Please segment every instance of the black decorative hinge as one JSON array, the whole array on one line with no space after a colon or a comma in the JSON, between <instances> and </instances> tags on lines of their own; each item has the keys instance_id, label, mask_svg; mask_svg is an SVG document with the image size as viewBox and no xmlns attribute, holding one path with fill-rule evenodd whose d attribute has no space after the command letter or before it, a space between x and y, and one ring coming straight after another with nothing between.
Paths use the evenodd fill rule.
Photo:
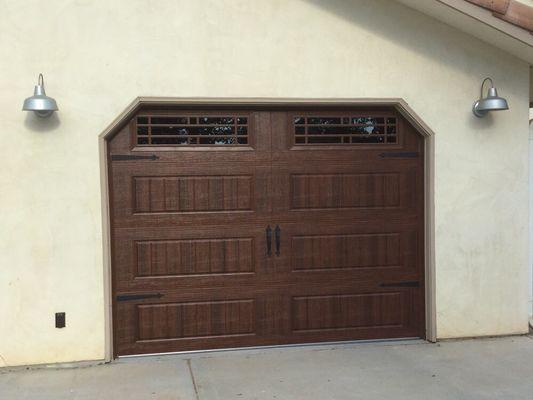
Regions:
<instances>
[{"instance_id":1,"label":"black decorative hinge","mask_svg":"<svg viewBox=\"0 0 533 400\"><path fill-rule=\"evenodd\" d=\"M404 282L388 283L382 283L381 282L380 287L419 287L420 285L419 281L402 281Z\"/></svg>"},{"instance_id":2,"label":"black decorative hinge","mask_svg":"<svg viewBox=\"0 0 533 400\"><path fill-rule=\"evenodd\" d=\"M155 298L160 298L164 296L164 295L160 293L156 293L154 294L141 294L121 295L117 295L116 300L117 301L126 301L139 300Z\"/></svg>"},{"instance_id":3,"label":"black decorative hinge","mask_svg":"<svg viewBox=\"0 0 533 400\"><path fill-rule=\"evenodd\" d=\"M129 155L113 154L115 155L111 155L111 160L116 161L138 160L151 160L153 161L159 159L159 157L153 154L151 155Z\"/></svg>"},{"instance_id":4,"label":"black decorative hinge","mask_svg":"<svg viewBox=\"0 0 533 400\"><path fill-rule=\"evenodd\" d=\"M385 158L415 158L419 157L419 153L417 152L385 152L380 154L380 157Z\"/></svg>"}]
</instances>

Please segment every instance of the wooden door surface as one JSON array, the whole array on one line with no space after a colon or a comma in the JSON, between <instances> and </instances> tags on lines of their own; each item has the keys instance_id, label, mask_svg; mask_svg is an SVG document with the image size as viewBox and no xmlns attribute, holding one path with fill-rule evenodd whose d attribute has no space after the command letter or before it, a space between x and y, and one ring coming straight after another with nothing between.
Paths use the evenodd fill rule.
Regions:
<instances>
[{"instance_id":1,"label":"wooden door surface","mask_svg":"<svg viewBox=\"0 0 533 400\"><path fill-rule=\"evenodd\" d=\"M141 112L109 142L112 246L114 354L121 355L265 345L359 339L424 336L423 237L423 142L398 114L384 110L337 111L259 110L240 109L199 111L167 110Z\"/></svg>"},{"instance_id":2,"label":"wooden door surface","mask_svg":"<svg viewBox=\"0 0 533 400\"><path fill-rule=\"evenodd\" d=\"M285 293L284 304L288 307L287 340L293 342L308 342L409 337L425 337L424 304L424 151L423 140L398 113L388 110L300 110L272 113L273 151L272 187L274 191L272 220L279 226L282 246L275 260L275 269L291 287Z\"/></svg>"}]
</instances>

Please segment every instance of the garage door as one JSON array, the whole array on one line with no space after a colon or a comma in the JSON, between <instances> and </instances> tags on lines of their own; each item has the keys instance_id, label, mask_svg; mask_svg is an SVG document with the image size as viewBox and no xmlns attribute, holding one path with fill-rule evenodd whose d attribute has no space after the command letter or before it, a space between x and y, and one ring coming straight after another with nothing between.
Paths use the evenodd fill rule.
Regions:
<instances>
[{"instance_id":1,"label":"garage door","mask_svg":"<svg viewBox=\"0 0 533 400\"><path fill-rule=\"evenodd\" d=\"M304 107L291 109L142 110L109 143L112 245L114 354L120 355L362 339L424 337L424 262L423 139L394 109L341 108L309 109Z\"/></svg>"}]
</instances>

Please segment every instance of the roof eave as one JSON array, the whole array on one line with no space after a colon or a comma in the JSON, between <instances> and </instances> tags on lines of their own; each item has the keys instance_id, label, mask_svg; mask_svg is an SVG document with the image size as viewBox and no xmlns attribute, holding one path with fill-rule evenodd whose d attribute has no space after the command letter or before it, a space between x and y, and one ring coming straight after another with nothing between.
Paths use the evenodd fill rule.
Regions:
<instances>
[{"instance_id":1,"label":"roof eave","mask_svg":"<svg viewBox=\"0 0 533 400\"><path fill-rule=\"evenodd\" d=\"M504 50L509 53L533 65L533 35L528 31L494 16L492 12L463 0L396 0L409 7L415 9L458 29Z\"/></svg>"}]
</instances>

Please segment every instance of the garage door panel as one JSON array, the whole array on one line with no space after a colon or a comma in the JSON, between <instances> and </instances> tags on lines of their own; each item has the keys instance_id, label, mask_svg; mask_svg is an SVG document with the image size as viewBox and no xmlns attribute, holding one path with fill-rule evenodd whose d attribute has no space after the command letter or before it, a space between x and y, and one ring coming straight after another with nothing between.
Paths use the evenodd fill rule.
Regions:
<instances>
[{"instance_id":1,"label":"garage door panel","mask_svg":"<svg viewBox=\"0 0 533 400\"><path fill-rule=\"evenodd\" d=\"M121 318L119 328L117 345L121 354L150 353L265 345L380 338L396 338L417 336L416 322L410 317L413 295L408 290L382 293L303 294L297 291L292 295L277 293L247 297L245 292L241 297L228 299L213 298L213 300L191 301L184 300L161 303L119 305Z\"/></svg>"},{"instance_id":2,"label":"garage door panel","mask_svg":"<svg viewBox=\"0 0 533 400\"><path fill-rule=\"evenodd\" d=\"M194 344L194 349L199 349L211 343L237 343L246 337L257 337L256 318L255 312L256 307L254 299L239 299L237 300L222 300L199 302L169 303L130 306L126 309L121 310L121 315L126 328L118 334L122 338L118 344L121 354L128 354L128 348L132 348L131 353L138 353L140 348L145 348L141 352L177 351L182 349L185 343Z\"/></svg>"},{"instance_id":3,"label":"garage door panel","mask_svg":"<svg viewBox=\"0 0 533 400\"><path fill-rule=\"evenodd\" d=\"M248 162L242 160L230 161L226 160L218 161L214 158L214 154L205 151L198 154L198 158L202 160L197 162L194 160L165 162L161 160L152 161L150 160L144 160L144 164L139 162L115 161L111 161L113 164L114 176L118 177L122 176L129 177L137 176L141 177L148 176L156 176L169 177L182 175L185 176L197 176L212 175L216 176L237 175L247 175L256 168L265 167L269 168L269 160ZM153 152L158 157L161 152Z\"/></svg>"},{"instance_id":4,"label":"garage door panel","mask_svg":"<svg viewBox=\"0 0 533 400\"><path fill-rule=\"evenodd\" d=\"M205 239L183 240L149 241L141 241L135 242L136 267L137 271L136 277L177 276L189 275L249 273L255 271L254 260L254 238L228 238L226 239Z\"/></svg>"},{"instance_id":5,"label":"garage door panel","mask_svg":"<svg viewBox=\"0 0 533 400\"><path fill-rule=\"evenodd\" d=\"M423 157L423 153L417 153L416 157L402 158L403 157L382 158L378 152L372 156L367 155L363 161L359 156L360 150L355 150L350 152L346 151L351 157L347 159L336 159L325 162L321 160L307 160L295 161L291 155L302 152L302 150L289 152L290 157L286 159L274 162L272 167L284 169L296 174L316 174L333 175L345 173L364 174L377 174L400 173L412 170L416 170L418 165ZM390 154L397 154L393 152Z\"/></svg>"},{"instance_id":6,"label":"garage door panel","mask_svg":"<svg viewBox=\"0 0 533 400\"><path fill-rule=\"evenodd\" d=\"M329 331L343 329L386 327L402 327L402 304L403 298L400 292L385 293L359 294L344 295L302 296L292 297L292 332Z\"/></svg>"},{"instance_id":7,"label":"garage door panel","mask_svg":"<svg viewBox=\"0 0 533 400\"><path fill-rule=\"evenodd\" d=\"M195 174L175 169L173 174L165 175L160 171L145 170L143 174L123 173L116 171L113 177L114 193L114 226L118 228L130 226L134 227L154 225L158 226L165 225L173 226L186 224L198 226L218 223L227 225L228 221L235 222L239 220L245 222L259 215L263 215L269 212L268 193L270 186L270 168L251 165L245 168L234 168L231 173L223 174L220 169L206 170L200 176L197 169Z\"/></svg>"},{"instance_id":8,"label":"garage door panel","mask_svg":"<svg viewBox=\"0 0 533 400\"><path fill-rule=\"evenodd\" d=\"M166 236L159 234L151 238L142 236L142 232L137 232L129 238L124 236L114 241L114 261L124 266L115 273L116 290L130 290L147 288L168 288L194 285L205 286L220 286L234 284L247 284L253 275L264 273L266 261L263 256L266 249L264 230L249 230L247 235L243 230L236 237L226 230L219 229L180 235Z\"/></svg>"},{"instance_id":9,"label":"garage door panel","mask_svg":"<svg viewBox=\"0 0 533 400\"><path fill-rule=\"evenodd\" d=\"M363 337L370 332L386 337L395 337L395 332L402 332L406 336L418 336L418 321L412 316L418 293L418 289L412 288L395 288L389 289L379 288L374 290L362 288L356 292L353 288L323 288L310 291L302 288L293 290L290 300L291 313L290 322L291 335L294 340L309 339L322 337L328 340L344 340L348 337L357 338Z\"/></svg>"},{"instance_id":10,"label":"garage door panel","mask_svg":"<svg viewBox=\"0 0 533 400\"><path fill-rule=\"evenodd\" d=\"M324 330L311 332L296 332L291 335L290 343L308 343L335 342L361 340L376 340L377 337L381 340L388 339L420 338L419 332L415 331L409 327L400 326L396 327L390 326L388 327L365 327L337 330L332 330L328 331Z\"/></svg>"},{"instance_id":11,"label":"garage door panel","mask_svg":"<svg viewBox=\"0 0 533 400\"><path fill-rule=\"evenodd\" d=\"M424 289L423 274L423 148L421 139L406 126L399 115L392 116L390 127L386 116L350 116L345 112L301 113L273 116L273 146L275 150L272 172L274 195L273 219L279 222L282 239L280 255L274 260L277 274L285 274L291 283L291 341L341 340L370 337L424 336L423 319L413 314L423 314Z\"/></svg>"},{"instance_id":12,"label":"garage door panel","mask_svg":"<svg viewBox=\"0 0 533 400\"><path fill-rule=\"evenodd\" d=\"M300 146L293 146L281 150L273 155L273 159L274 163L292 161L299 163L311 162L322 163L325 167L329 165L339 165L345 163L350 163L355 166L363 168L367 167L372 163L379 161L382 165L397 166L407 166L414 163L418 159L423 156L423 148L419 147L412 148L402 147L388 147L384 148L368 147L330 147L320 146L312 148Z\"/></svg>"},{"instance_id":13,"label":"garage door panel","mask_svg":"<svg viewBox=\"0 0 533 400\"><path fill-rule=\"evenodd\" d=\"M255 292L249 289L245 289L239 292L228 293L225 297L214 291L197 295L180 292L170 293L160 300L117 303L119 318L118 322L117 343L121 354L149 353L167 351L197 350L207 348L236 347L245 345L272 344L280 341L280 332L288 332L285 295L275 292Z\"/></svg>"},{"instance_id":14,"label":"garage door panel","mask_svg":"<svg viewBox=\"0 0 533 400\"><path fill-rule=\"evenodd\" d=\"M112 245L115 351L118 355L347 340L424 336L423 142L394 110L347 109L334 111L241 111L163 110L138 114L110 144L112 208Z\"/></svg>"},{"instance_id":15,"label":"garage door panel","mask_svg":"<svg viewBox=\"0 0 533 400\"><path fill-rule=\"evenodd\" d=\"M183 213L233 211L251 211L253 206L253 175L208 176L187 176L160 177L156 176L146 177L133 177L133 213L155 213L178 212Z\"/></svg>"},{"instance_id":16,"label":"garage door panel","mask_svg":"<svg viewBox=\"0 0 533 400\"><path fill-rule=\"evenodd\" d=\"M375 215L382 218L383 213L392 214L396 213L404 217L409 213L418 215L418 206L416 196L417 182L423 178L419 174L419 168L393 169L381 171L370 171L366 169L359 169L349 165L337 167L336 171L318 169L315 163L305 163L298 165L290 165L273 167L273 186L279 188L275 193L274 210L278 213L286 212L298 214L309 213L315 216L322 214L341 214L346 218L353 216Z\"/></svg>"},{"instance_id":17,"label":"garage door panel","mask_svg":"<svg viewBox=\"0 0 533 400\"><path fill-rule=\"evenodd\" d=\"M295 271L315 271L367 269L394 268L402 267L407 263L414 263L417 251L417 245L416 232L388 232L384 233L371 233L347 234L343 233L326 235L321 234L315 235L294 235L288 239L291 241L290 254L290 270Z\"/></svg>"},{"instance_id":18,"label":"garage door panel","mask_svg":"<svg viewBox=\"0 0 533 400\"><path fill-rule=\"evenodd\" d=\"M271 221L267 217L255 218L250 218L242 223L237 219L239 227L234 229L223 220L220 221L213 216L214 223L204 223L200 226L190 222L186 224L174 225L149 226L133 227L116 227L115 230L120 238L134 240L167 240L190 239L214 239L221 238L260 237L264 239L266 225L262 221L269 223ZM175 228L179 225L179 229Z\"/></svg>"},{"instance_id":19,"label":"garage door panel","mask_svg":"<svg viewBox=\"0 0 533 400\"><path fill-rule=\"evenodd\" d=\"M410 291L423 294L423 276L420 266L420 250L423 245L421 236L418 231L419 224L406 225L401 222L395 225L364 223L355 224L348 220L338 224L323 224L321 219L312 219L308 221L284 225L281 230L286 246L281 247L279 257L274 258L276 272L288 274L287 280L292 283L293 290L301 291L302 295L332 295L342 293L355 296L354 289L368 294L383 293L407 286ZM403 313L405 307L410 307L410 303L398 303Z\"/></svg>"},{"instance_id":20,"label":"garage door panel","mask_svg":"<svg viewBox=\"0 0 533 400\"><path fill-rule=\"evenodd\" d=\"M243 151L248 153L247 158L270 158L270 137L263 133L269 129L270 116L268 112L233 110L216 111L212 110L179 110L181 111L160 109L141 112L134 117L110 143L110 151L114 153L155 151L166 153L164 159L183 159L181 152L188 154L184 157L194 157L195 152L213 151L215 158L221 157L223 152L229 152L229 157L234 156L236 152Z\"/></svg>"},{"instance_id":21,"label":"garage door panel","mask_svg":"<svg viewBox=\"0 0 533 400\"><path fill-rule=\"evenodd\" d=\"M268 267L270 274L249 273L218 275L200 275L177 277L137 278L132 281L123 281L116 290L118 297L142 296L147 295L170 301L178 297L186 297L193 300L204 299L220 295L225 296L250 292L257 295L266 295L277 290L281 293L296 291L315 293L351 292L355 289L364 292L371 292L382 291L408 284L407 286L423 286L418 273L397 268L386 269L374 271L369 269L352 272L339 270L329 271L296 272L276 271L276 267Z\"/></svg>"},{"instance_id":22,"label":"garage door panel","mask_svg":"<svg viewBox=\"0 0 533 400\"><path fill-rule=\"evenodd\" d=\"M215 230L221 227L227 227L232 224L247 225L251 221L263 224L263 226L270 221L268 217L265 213L257 211L232 211L230 212L206 212L184 213L174 213L170 212L162 213L138 213L122 219L115 224L115 228L127 233L128 230L143 229L157 229L166 230L174 228L177 226L184 229L192 229L196 227L212 226Z\"/></svg>"},{"instance_id":23,"label":"garage door panel","mask_svg":"<svg viewBox=\"0 0 533 400\"><path fill-rule=\"evenodd\" d=\"M391 110L354 110L347 109L342 111L336 110L303 110L285 113L280 112L272 113L273 145L273 160L290 160L301 162L307 160L324 161L339 160L353 160L353 154L360 161L369 160L388 152L423 152L422 142L419 136L399 113Z\"/></svg>"},{"instance_id":24,"label":"garage door panel","mask_svg":"<svg viewBox=\"0 0 533 400\"><path fill-rule=\"evenodd\" d=\"M259 157L257 152L253 148L237 149L229 149L209 148L191 149L193 148L167 150L163 151L157 148L149 148L145 149L131 150L127 152L121 151L115 151L110 154L110 160L118 171L136 174L142 174L147 169L156 169L161 171L165 174L170 174L177 168L194 174L195 165L202 169L210 169L217 165L222 166L222 171L227 172L234 166L238 167L255 164L259 165L270 161L267 154L263 154Z\"/></svg>"},{"instance_id":25,"label":"garage door panel","mask_svg":"<svg viewBox=\"0 0 533 400\"><path fill-rule=\"evenodd\" d=\"M291 174L290 178L291 188L290 209L340 209L377 207L381 208L388 207L400 207L400 175L396 173L362 173L326 174L320 173L318 174Z\"/></svg>"},{"instance_id":26,"label":"garage door panel","mask_svg":"<svg viewBox=\"0 0 533 400\"><path fill-rule=\"evenodd\" d=\"M136 310L139 324L138 340L178 339L185 338L194 338L235 335L248 335L256 333L255 322L256 321L254 299L243 299L239 300L164 304L148 305L138 305Z\"/></svg>"},{"instance_id":27,"label":"garage door panel","mask_svg":"<svg viewBox=\"0 0 533 400\"><path fill-rule=\"evenodd\" d=\"M193 295L200 294L205 291L208 293L212 291L220 291L224 292L236 290L242 286L248 286L251 288L257 288L257 273L212 274L198 275L164 276L155 278L145 277L141 277L117 282L116 291L119 296L124 293L132 293L136 294L145 291L152 293L165 293L171 290L186 293L190 293ZM194 289L190 288L194 285Z\"/></svg>"}]
</instances>

